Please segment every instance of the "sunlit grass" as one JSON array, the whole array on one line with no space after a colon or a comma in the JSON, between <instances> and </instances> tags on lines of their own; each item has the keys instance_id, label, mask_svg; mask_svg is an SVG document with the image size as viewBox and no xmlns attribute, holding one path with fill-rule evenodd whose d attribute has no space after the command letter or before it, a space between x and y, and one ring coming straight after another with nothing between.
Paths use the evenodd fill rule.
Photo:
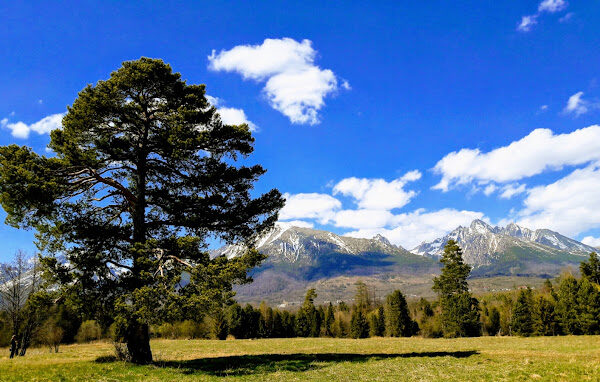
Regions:
<instances>
[{"instance_id":1,"label":"sunlit grass","mask_svg":"<svg viewBox=\"0 0 600 382\"><path fill-rule=\"evenodd\" d=\"M0 381L65 381L69 380L98 381L149 381L228 380L232 379L266 381L320 380L324 381L341 380L423 380L487 380L492 381L511 380L582 381L587 380L600 381L600 336L568 336L527 338L505 337L487 337L463 339L433 339L411 338L406 339L376 338L360 340L342 339L276 339L219 341L197 340L156 340L152 342L155 364L146 366L136 366L110 361L113 351L111 343L103 342L90 344L62 346L58 354L50 353L45 348L31 349L25 358L8 359L8 349L0 349Z\"/></svg>"}]
</instances>

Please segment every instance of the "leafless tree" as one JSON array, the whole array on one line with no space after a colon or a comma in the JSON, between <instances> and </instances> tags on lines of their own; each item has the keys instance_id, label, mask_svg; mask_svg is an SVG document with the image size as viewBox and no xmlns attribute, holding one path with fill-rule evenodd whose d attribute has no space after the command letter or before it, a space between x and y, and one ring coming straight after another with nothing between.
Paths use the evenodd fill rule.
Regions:
<instances>
[{"instance_id":1,"label":"leafless tree","mask_svg":"<svg viewBox=\"0 0 600 382\"><path fill-rule=\"evenodd\" d=\"M18 250L10 263L0 264L0 308L5 311L9 318L12 328L12 332L19 340L19 350L18 354L24 355L27 348L31 341L31 336L35 328L30 317L26 315L24 309L28 296L39 289L41 280L40 275L40 268L36 257L29 258L24 251Z\"/></svg>"}]
</instances>

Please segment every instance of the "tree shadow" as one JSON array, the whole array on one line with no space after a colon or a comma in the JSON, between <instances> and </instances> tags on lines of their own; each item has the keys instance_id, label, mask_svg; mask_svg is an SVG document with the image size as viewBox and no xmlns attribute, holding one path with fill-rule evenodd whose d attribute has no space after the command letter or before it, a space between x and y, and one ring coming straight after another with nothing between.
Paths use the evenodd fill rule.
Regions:
<instances>
[{"instance_id":1,"label":"tree shadow","mask_svg":"<svg viewBox=\"0 0 600 382\"><path fill-rule=\"evenodd\" d=\"M279 371L301 372L323 368L332 363L339 362L348 362L359 363L374 360L397 358L444 357L465 358L477 354L477 351L458 351L454 352L418 352L391 354L365 354L343 353L323 353L307 354L303 353L293 354L264 354L205 358L183 361L170 361L154 362L156 367L173 368L185 374L203 373L218 376L236 376L269 373Z\"/></svg>"}]
</instances>

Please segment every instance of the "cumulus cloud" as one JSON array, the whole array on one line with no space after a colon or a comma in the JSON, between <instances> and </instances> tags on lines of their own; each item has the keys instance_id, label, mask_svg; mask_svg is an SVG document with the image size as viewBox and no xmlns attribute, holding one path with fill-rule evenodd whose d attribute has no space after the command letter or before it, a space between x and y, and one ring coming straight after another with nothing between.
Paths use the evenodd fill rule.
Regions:
<instances>
[{"instance_id":1,"label":"cumulus cloud","mask_svg":"<svg viewBox=\"0 0 600 382\"><path fill-rule=\"evenodd\" d=\"M334 225L337 227L356 229L366 229L376 227L385 227L395 222L395 216L390 211L382 210L356 209L358 210L343 210L336 213L334 219Z\"/></svg>"},{"instance_id":2,"label":"cumulus cloud","mask_svg":"<svg viewBox=\"0 0 600 382\"><path fill-rule=\"evenodd\" d=\"M228 50L223 50L218 53L214 50L208 58L209 62L209 69L216 71L235 72L240 74L243 78L265 83L264 92L272 107L287 116L292 123L305 124L317 124L319 120L318 112L324 105L324 98L339 89L338 80L335 74L329 69L322 69L314 64L317 51L313 49L311 41L306 39L299 42L289 38L280 39L265 39L261 45L240 45ZM342 81L342 88L350 90L350 84L346 81Z\"/></svg>"},{"instance_id":3,"label":"cumulus cloud","mask_svg":"<svg viewBox=\"0 0 600 382\"><path fill-rule=\"evenodd\" d=\"M46 134L53 130L61 127L64 114L60 113L47 116L36 122L31 124L28 124L21 121L15 122L11 122L6 118L0 120L0 126L10 130L13 137L23 139L27 139L32 131L33 131L41 135Z\"/></svg>"},{"instance_id":4,"label":"cumulus cloud","mask_svg":"<svg viewBox=\"0 0 600 382\"><path fill-rule=\"evenodd\" d=\"M402 207L408 203L418 192L404 189L407 183L420 179L422 175L419 171L415 170L407 173L399 178L389 182L383 179L358 178L354 177L343 179L334 186L333 191L334 195L340 194L352 197L360 208L374 210L388 210Z\"/></svg>"},{"instance_id":5,"label":"cumulus cloud","mask_svg":"<svg viewBox=\"0 0 600 382\"><path fill-rule=\"evenodd\" d=\"M519 224L532 228L548 228L572 236L600 227L600 185L600 168L598 164L593 164L584 168L575 170L568 175L551 184L539 186L530 189L524 201L524 208L518 212Z\"/></svg>"},{"instance_id":6,"label":"cumulus cloud","mask_svg":"<svg viewBox=\"0 0 600 382\"><path fill-rule=\"evenodd\" d=\"M448 154L435 165L434 172L442 176L441 181L432 188L445 192L458 185L468 184L474 181L487 182L493 181L499 183L513 182L524 178L539 174L549 169L558 170L565 166L580 165L600 159L600 126L594 125L568 133L555 135L550 129L536 129L522 139L488 152L483 152L478 149L462 149Z\"/></svg>"},{"instance_id":7,"label":"cumulus cloud","mask_svg":"<svg viewBox=\"0 0 600 382\"><path fill-rule=\"evenodd\" d=\"M223 106L224 103L222 99L208 95L206 97L210 104L216 107L219 114L223 123L227 125L234 125L247 124L251 131L258 131L258 126L249 120L246 115L243 109L228 107Z\"/></svg>"},{"instance_id":8,"label":"cumulus cloud","mask_svg":"<svg viewBox=\"0 0 600 382\"><path fill-rule=\"evenodd\" d=\"M412 249L424 241L430 241L446 234L460 225L466 226L476 219L482 219L487 220L483 213L479 212L447 208L441 210L429 212L423 209L419 209L409 213L399 214L394 217L394 226L387 228L382 227L364 228L353 231L346 234L348 236L363 238L370 238L378 234L382 235L396 245L400 245L408 249Z\"/></svg>"},{"instance_id":9,"label":"cumulus cloud","mask_svg":"<svg viewBox=\"0 0 600 382\"><path fill-rule=\"evenodd\" d=\"M341 202L330 195L318 193L306 193L292 194L286 193L284 196L286 202L279 215L280 220L307 219L315 219L324 224L333 219L336 213L341 207Z\"/></svg>"},{"instance_id":10,"label":"cumulus cloud","mask_svg":"<svg viewBox=\"0 0 600 382\"><path fill-rule=\"evenodd\" d=\"M586 236L580 241L583 243L590 246L595 247L600 247L600 237L597 238L592 236Z\"/></svg>"}]
</instances>

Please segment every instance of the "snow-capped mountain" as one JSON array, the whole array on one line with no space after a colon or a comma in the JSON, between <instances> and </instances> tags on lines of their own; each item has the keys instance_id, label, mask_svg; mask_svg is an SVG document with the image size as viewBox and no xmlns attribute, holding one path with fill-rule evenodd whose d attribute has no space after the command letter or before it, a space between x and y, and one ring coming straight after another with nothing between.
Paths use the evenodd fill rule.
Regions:
<instances>
[{"instance_id":1,"label":"snow-capped mountain","mask_svg":"<svg viewBox=\"0 0 600 382\"><path fill-rule=\"evenodd\" d=\"M525 260L533 264L536 260L540 262L540 266L548 262L556 264L573 263L580 261L591 252L595 251L594 248L547 229L532 230L512 223L504 227L493 227L481 220L474 220L469 227L459 227L448 234L430 242L424 242L410 251L415 254L433 256L442 256L444 245L451 239L456 240L463 250L463 254L465 261L477 267L488 266L498 263L517 262Z\"/></svg>"},{"instance_id":2,"label":"snow-capped mountain","mask_svg":"<svg viewBox=\"0 0 600 382\"><path fill-rule=\"evenodd\" d=\"M353 255L358 257L380 254L412 258L415 256L402 247L391 244L384 236L378 235L371 239L356 238L341 236L325 231L293 226L288 223L279 222L272 229L257 240L255 246L258 250L267 255L269 263L286 263L299 265L315 265L322 256L336 254ZM244 249L242 245L225 246L214 252L214 255L224 255L230 258L236 256Z\"/></svg>"}]
</instances>

